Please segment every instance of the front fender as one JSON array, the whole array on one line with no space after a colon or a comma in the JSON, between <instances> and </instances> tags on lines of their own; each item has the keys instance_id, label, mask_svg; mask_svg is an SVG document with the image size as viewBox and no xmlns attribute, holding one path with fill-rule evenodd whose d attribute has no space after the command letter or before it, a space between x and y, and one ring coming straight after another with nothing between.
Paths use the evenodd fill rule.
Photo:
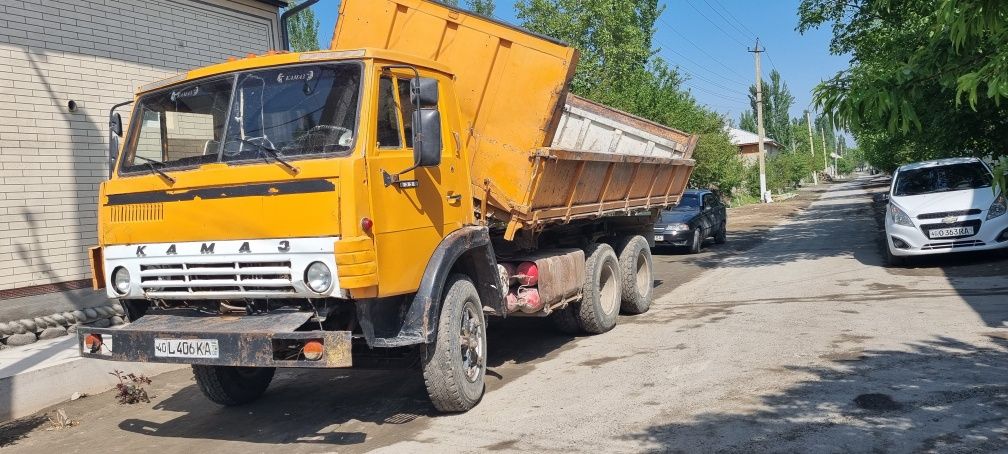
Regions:
<instances>
[{"instance_id":1,"label":"front fender","mask_svg":"<svg viewBox=\"0 0 1008 454\"><path fill-rule=\"evenodd\" d=\"M358 312L365 336L372 347L396 347L434 342L441 308L441 302L445 283L457 264L462 264L465 271L473 280L480 295L482 305L493 309L499 314L504 314L504 301L501 293L495 257L487 227L472 226L459 229L445 237L435 250L428 262L418 289L405 313L398 334L394 337L376 337L370 326L369 316L373 313L372 306L380 300L358 301Z\"/></svg>"}]
</instances>

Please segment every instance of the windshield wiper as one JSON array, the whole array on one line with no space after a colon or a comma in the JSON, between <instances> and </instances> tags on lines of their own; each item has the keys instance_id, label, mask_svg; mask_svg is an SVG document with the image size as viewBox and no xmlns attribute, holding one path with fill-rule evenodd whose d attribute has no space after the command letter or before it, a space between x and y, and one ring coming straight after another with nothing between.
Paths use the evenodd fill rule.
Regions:
<instances>
[{"instance_id":1,"label":"windshield wiper","mask_svg":"<svg viewBox=\"0 0 1008 454\"><path fill-rule=\"evenodd\" d=\"M155 173L162 177L172 184L176 183L175 179L166 173L155 166L155 164L163 166L164 164L163 162L143 157L143 156L136 155L133 157L145 161L146 166L154 173Z\"/></svg>"},{"instance_id":2,"label":"windshield wiper","mask_svg":"<svg viewBox=\"0 0 1008 454\"><path fill-rule=\"evenodd\" d=\"M276 149L258 142L242 138L237 139L243 143L255 146L260 152L262 156L264 152L274 158L278 162L295 174L299 174L300 169L283 159L281 153Z\"/></svg>"}]
</instances>

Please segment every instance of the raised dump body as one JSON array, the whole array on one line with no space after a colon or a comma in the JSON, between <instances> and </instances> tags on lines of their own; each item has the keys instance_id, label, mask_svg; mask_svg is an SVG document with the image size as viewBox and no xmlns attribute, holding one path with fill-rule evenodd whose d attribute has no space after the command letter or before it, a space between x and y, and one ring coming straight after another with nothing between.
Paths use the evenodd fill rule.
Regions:
<instances>
[{"instance_id":1,"label":"raised dump body","mask_svg":"<svg viewBox=\"0 0 1008 454\"><path fill-rule=\"evenodd\" d=\"M537 229L556 222L652 208L677 203L695 164L690 158L698 137L568 94L567 87L576 67L577 51L563 43L491 19L430 2L413 0L344 0L332 44L332 49L382 48L427 58L444 64L454 72L461 110L472 131L465 145L471 157L471 182L481 211L490 219L507 223L506 238L511 240L519 229Z\"/></svg>"}]
</instances>

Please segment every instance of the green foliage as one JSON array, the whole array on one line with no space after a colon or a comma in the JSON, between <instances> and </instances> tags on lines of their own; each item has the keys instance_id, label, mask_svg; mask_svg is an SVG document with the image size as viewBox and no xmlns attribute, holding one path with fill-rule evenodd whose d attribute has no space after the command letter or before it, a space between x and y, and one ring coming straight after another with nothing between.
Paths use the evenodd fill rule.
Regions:
<instances>
[{"instance_id":1,"label":"green foliage","mask_svg":"<svg viewBox=\"0 0 1008 454\"><path fill-rule=\"evenodd\" d=\"M495 9L495 4L494 0L468 0L466 7L470 11L487 16L492 16ZM455 8L460 8L459 0L434 0L436 1Z\"/></svg>"},{"instance_id":2,"label":"green foliage","mask_svg":"<svg viewBox=\"0 0 1008 454\"><path fill-rule=\"evenodd\" d=\"M320 24L315 15L314 11L310 8L303 10L289 18L288 29L291 50L295 52L313 51L320 49L318 34ZM298 2L291 2L288 7L295 7Z\"/></svg>"},{"instance_id":3,"label":"green foliage","mask_svg":"<svg viewBox=\"0 0 1008 454\"><path fill-rule=\"evenodd\" d=\"M766 136L773 139L787 148L794 137L792 133L791 122L789 114L790 108L794 105L795 99L786 84L782 79L781 75L776 69L770 72L770 81L761 80L763 101L764 127ZM740 120L741 128L753 132L757 132L756 113L757 106L756 97L756 87L754 83L749 89L749 95L751 110L742 113Z\"/></svg>"},{"instance_id":4,"label":"green foliage","mask_svg":"<svg viewBox=\"0 0 1008 454\"><path fill-rule=\"evenodd\" d=\"M530 30L568 42L582 53L571 89L573 93L671 127L701 135L693 156L697 162L690 184L696 187L717 187L729 192L744 183L745 169L738 157L738 150L731 142L723 127L726 119L697 102L682 86L682 76L654 53L652 46L654 24L662 10L657 0L519 0L515 6L524 26Z\"/></svg>"},{"instance_id":5,"label":"green foliage","mask_svg":"<svg viewBox=\"0 0 1008 454\"><path fill-rule=\"evenodd\" d=\"M469 0L469 9L474 12L487 16L493 16L495 8L494 0Z\"/></svg>"},{"instance_id":6,"label":"green foliage","mask_svg":"<svg viewBox=\"0 0 1008 454\"><path fill-rule=\"evenodd\" d=\"M826 110L835 114L834 121L852 131L869 163L885 171L905 162L957 155L999 156L1005 155L1008 136L1008 105L1001 101L1008 96L1008 2L1001 0L803 0L799 8L800 31L829 24L833 29L832 53L852 55L851 67L819 85L814 92L816 102Z\"/></svg>"}]
</instances>

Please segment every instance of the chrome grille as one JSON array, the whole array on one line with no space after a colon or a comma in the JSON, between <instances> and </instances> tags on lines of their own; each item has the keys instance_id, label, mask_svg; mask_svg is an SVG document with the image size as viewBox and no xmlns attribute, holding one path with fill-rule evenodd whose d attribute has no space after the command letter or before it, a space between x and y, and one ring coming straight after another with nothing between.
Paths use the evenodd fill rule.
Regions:
<instances>
[{"instance_id":1,"label":"chrome grille","mask_svg":"<svg viewBox=\"0 0 1008 454\"><path fill-rule=\"evenodd\" d=\"M958 217L961 216L967 216L980 214L983 211L979 209L970 209L966 210L952 211L943 212L939 212L920 214L917 218L921 220L928 219L939 219L952 216Z\"/></svg>"},{"instance_id":2,"label":"chrome grille","mask_svg":"<svg viewBox=\"0 0 1008 454\"><path fill-rule=\"evenodd\" d=\"M291 261L230 261L226 262L192 263L188 262L148 264L140 266L140 286L147 295L154 297L224 294L232 295L236 293L251 297L280 296L297 292L292 283Z\"/></svg>"}]
</instances>

